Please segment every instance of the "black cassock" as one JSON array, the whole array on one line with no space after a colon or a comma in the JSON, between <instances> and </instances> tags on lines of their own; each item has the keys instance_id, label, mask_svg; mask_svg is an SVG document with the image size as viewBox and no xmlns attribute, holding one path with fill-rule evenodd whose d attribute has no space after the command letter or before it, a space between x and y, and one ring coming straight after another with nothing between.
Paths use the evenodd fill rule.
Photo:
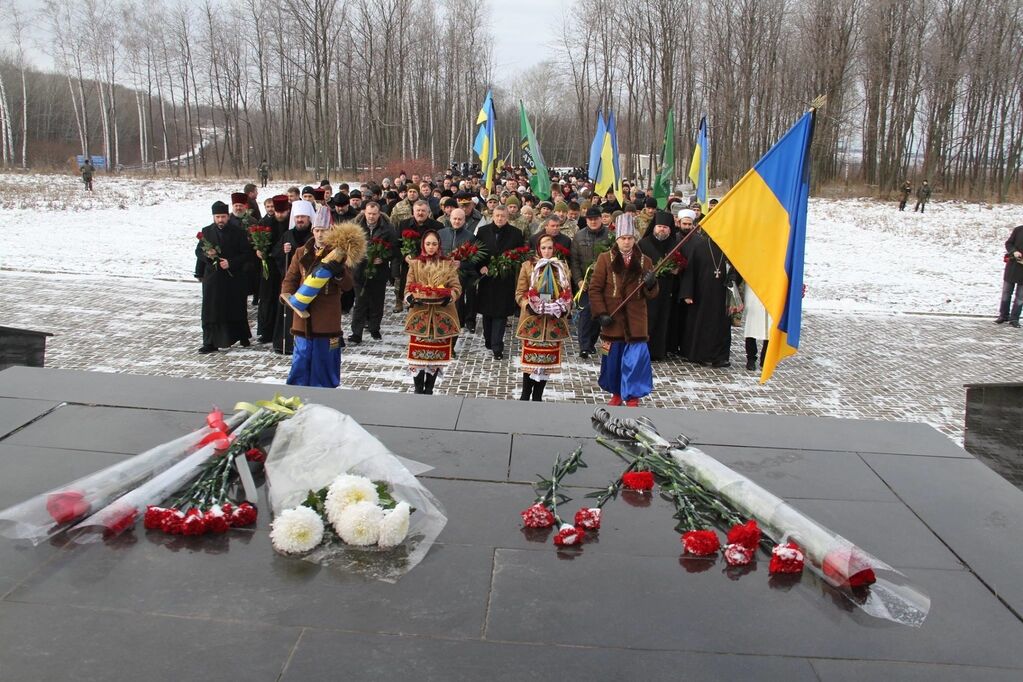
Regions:
<instances>
[{"instance_id":1,"label":"black cassock","mask_svg":"<svg viewBox=\"0 0 1023 682\"><path fill-rule=\"evenodd\" d=\"M669 332L672 325L677 297L678 284L680 275L669 273L658 278L659 290L655 298L647 300L648 344L651 360L658 361L664 359L669 348ZM641 251L650 258L654 265L664 258L679 241L679 236L670 234L663 240L657 240L651 229L650 234L639 241Z\"/></svg>"},{"instance_id":2,"label":"black cassock","mask_svg":"<svg viewBox=\"0 0 1023 682\"><path fill-rule=\"evenodd\" d=\"M249 283L248 278L254 258L247 232L239 226L230 223L221 229L214 223L202 229L203 238L219 249L218 258L226 259L229 265L228 269L221 269L218 261L211 261L204 251L202 241L197 246L195 276L202 280L202 313L203 345L225 348L240 340L248 340L251 336L248 323L246 306Z\"/></svg>"},{"instance_id":3,"label":"black cassock","mask_svg":"<svg viewBox=\"0 0 1023 682\"><path fill-rule=\"evenodd\" d=\"M727 312L727 287L730 267L722 251L706 234L698 232L683 247L689 263L682 274L678 297L687 308L685 327L683 331L680 351L682 356L693 362L705 363L724 362L729 360L731 337L731 319ZM688 298L695 301L688 306L683 301Z\"/></svg>"},{"instance_id":4,"label":"black cassock","mask_svg":"<svg viewBox=\"0 0 1023 682\"><path fill-rule=\"evenodd\" d=\"M299 230L294 228L284 232L275 245L272 254L282 278L286 273L292 258L300 246L304 245L311 236L311 229ZM273 347L275 352L290 355L293 351L293 337L291 332L293 312L289 306L281 302L276 313L276 319L273 329ZM293 245L289 253L284 253L283 245L287 243ZM278 284L278 296L280 287Z\"/></svg>"},{"instance_id":5,"label":"black cassock","mask_svg":"<svg viewBox=\"0 0 1023 682\"><path fill-rule=\"evenodd\" d=\"M283 274L278 259L274 257L273 252L274 247L279 241L282 235L288 228L288 220L278 221L271 213L261 220L259 224L271 227L271 244L264 255L268 276L264 279L262 266L257 258L255 268L260 279L258 292L259 304L257 316L257 335L260 342L264 343L272 341L275 333L275 327L280 316L280 308L282 304L279 299Z\"/></svg>"}]
</instances>

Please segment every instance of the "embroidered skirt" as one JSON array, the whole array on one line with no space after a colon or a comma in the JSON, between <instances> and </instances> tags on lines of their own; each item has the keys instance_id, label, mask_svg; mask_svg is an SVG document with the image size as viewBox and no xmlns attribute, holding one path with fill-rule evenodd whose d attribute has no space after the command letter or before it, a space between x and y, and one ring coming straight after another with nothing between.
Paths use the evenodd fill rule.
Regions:
<instances>
[{"instance_id":1,"label":"embroidered skirt","mask_svg":"<svg viewBox=\"0 0 1023 682\"><path fill-rule=\"evenodd\" d=\"M448 338L436 340L410 335L407 350L407 359L410 365L419 367L448 365L451 361L452 345L452 339Z\"/></svg>"},{"instance_id":2,"label":"embroidered skirt","mask_svg":"<svg viewBox=\"0 0 1023 682\"><path fill-rule=\"evenodd\" d=\"M555 342L545 342L522 339L521 364L523 372L534 372L542 370L546 373L553 373L559 371L562 359L563 343L559 341Z\"/></svg>"}]
</instances>

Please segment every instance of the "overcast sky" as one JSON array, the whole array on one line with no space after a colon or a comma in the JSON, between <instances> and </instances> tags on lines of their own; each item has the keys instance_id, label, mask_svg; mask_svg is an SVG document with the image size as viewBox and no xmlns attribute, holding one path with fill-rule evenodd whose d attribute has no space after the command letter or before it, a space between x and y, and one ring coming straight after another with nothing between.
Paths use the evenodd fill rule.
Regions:
<instances>
[{"instance_id":1,"label":"overcast sky","mask_svg":"<svg viewBox=\"0 0 1023 682\"><path fill-rule=\"evenodd\" d=\"M574 0L490 0L491 31L495 38L494 53L496 80L505 85L517 74L539 62L554 57L552 43L556 43L560 18L565 9L574 5ZM53 61L35 46L48 39L45 23L39 22L35 15L41 4L34 0L13 0L14 4L26 17L30 17L37 23L27 44L30 61L39 68L53 69ZM0 25L0 49L14 50L11 27L6 23ZM203 0L185 0L198 6ZM0 6L12 1L0 0Z\"/></svg>"}]
</instances>

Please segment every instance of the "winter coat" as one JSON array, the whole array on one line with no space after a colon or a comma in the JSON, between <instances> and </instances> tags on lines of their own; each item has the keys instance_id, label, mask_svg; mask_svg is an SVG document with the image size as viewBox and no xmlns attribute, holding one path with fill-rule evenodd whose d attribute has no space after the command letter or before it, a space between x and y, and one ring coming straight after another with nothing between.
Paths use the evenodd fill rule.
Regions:
<instances>
[{"instance_id":1,"label":"winter coat","mask_svg":"<svg viewBox=\"0 0 1023 682\"><path fill-rule=\"evenodd\" d=\"M285 231L281 236L274 246L271 255L282 275L287 272L290 264L296 255L299 248L305 244L312 236L311 228L300 230L293 228ZM290 253L285 253L284 248L284 244L291 244L291 249Z\"/></svg>"},{"instance_id":2,"label":"winter coat","mask_svg":"<svg viewBox=\"0 0 1023 682\"><path fill-rule=\"evenodd\" d=\"M400 257L400 238L397 232L386 215L381 212L376 224L372 228L367 225L365 214L360 213L354 222L364 229L366 233L367 244L373 239L379 238L388 241L391 246L390 253L382 257L383 263L376 266L374 281L385 280L390 276L393 260ZM368 263L368 259L364 259L355 268L354 277L356 284L363 285L366 280L365 273Z\"/></svg>"},{"instance_id":3,"label":"winter coat","mask_svg":"<svg viewBox=\"0 0 1023 682\"><path fill-rule=\"evenodd\" d=\"M397 226L403 221L412 217L412 203L406 199L402 199L393 206L389 212L389 216L393 225Z\"/></svg>"},{"instance_id":4,"label":"winter coat","mask_svg":"<svg viewBox=\"0 0 1023 682\"><path fill-rule=\"evenodd\" d=\"M532 341L549 342L562 341L570 336L570 332L567 318L571 310L558 318L548 315L538 315L528 306L528 292L533 286L532 278L536 259L534 258L522 264L518 277L515 294L515 299L520 308L519 321L515 337ZM565 277L569 277L568 267L564 262L555 260L555 266L561 269Z\"/></svg>"},{"instance_id":5,"label":"winter coat","mask_svg":"<svg viewBox=\"0 0 1023 682\"><path fill-rule=\"evenodd\" d=\"M202 242L198 243L195 250L196 258L195 277L203 281L202 323L207 324L246 321L245 299L248 292L248 273L254 259L254 253L245 230L230 223L221 228L214 223L202 228L203 238L219 249L218 257L212 261L203 250ZM226 259L229 267L225 270L219 267L219 258Z\"/></svg>"},{"instance_id":6,"label":"winter coat","mask_svg":"<svg viewBox=\"0 0 1023 682\"><path fill-rule=\"evenodd\" d=\"M587 228L580 230L576 235L572 242L570 263L573 280L577 285L582 282L586 270L597 258L597 246L608 237L608 231L606 227L602 226L595 232Z\"/></svg>"},{"instance_id":7,"label":"winter coat","mask_svg":"<svg viewBox=\"0 0 1023 682\"><path fill-rule=\"evenodd\" d=\"M605 314L610 315L632 291L639 287L639 292L633 296L623 308L613 315L613 323L601 328L600 335L605 341L646 342L648 335L647 305L646 300L655 298L658 293L658 285L648 290L642 283L645 273L652 270L653 262L637 248L633 249L631 261L627 267L616 244L609 251L598 255L588 288L591 315L596 319Z\"/></svg>"},{"instance_id":8,"label":"winter coat","mask_svg":"<svg viewBox=\"0 0 1023 682\"><path fill-rule=\"evenodd\" d=\"M438 232L441 249L444 254L449 255L456 249L466 243L474 241L475 237L472 231L468 229L468 225L464 225L461 229L456 230L450 227L445 227ZM463 261L460 266L460 271L463 276L471 276L475 271L475 264L468 261Z\"/></svg>"},{"instance_id":9,"label":"winter coat","mask_svg":"<svg viewBox=\"0 0 1023 682\"><path fill-rule=\"evenodd\" d=\"M1004 270L1003 281L1019 284L1023 284L1023 265L1014 259L1013 253L1017 251L1023 253L1023 225L1015 227L1005 245L1007 254L1009 258Z\"/></svg>"},{"instance_id":10,"label":"winter coat","mask_svg":"<svg viewBox=\"0 0 1023 682\"><path fill-rule=\"evenodd\" d=\"M923 201L927 201L931 196L932 191L930 185L921 185L916 192L916 196L918 200Z\"/></svg>"},{"instance_id":11,"label":"winter coat","mask_svg":"<svg viewBox=\"0 0 1023 682\"><path fill-rule=\"evenodd\" d=\"M433 230L439 233L443 226L436 220L431 217L427 217L423 223L417 223L413 217L408 218L396 223L392 220L392 224L395 225L399 238L407 230L412 230L418 233L420 237L428 230Z\"/></svg>"},{"instance_id":12,"label":"winter coat","mask_svg":"<svg viewBox=\"0 0 1023 682\"><path fill-rule=\"evenodd\" d=\"M508 317L518 312L518 307L515 302L516 277L514 273L509 273L502 277L482 276L478 284L477 309L480 314L489 317ZM477 238L487 253L487 257L477 265L477 271L489 264L490 259L501 254L510 249L522 247L525 243L521 231L509 224L499 229L493 224L488 224L479 228Z\"/></svg>"},{"instance_id":13,"label":"winter coat","mask_svg":"<svg viewBox=\"0 0 1023 682\"><path fill-rule=\"evenodd\" d=\"M343 292L351 290L354 284L351 268L345 267L340 275L330 278L307 308L309 318L303 318L297 314L293 316L292 335L310 338L318 337L335 338L341 336L341 296ZM334 249L326 249L317 256L314 240L310 239L306 244L298 249L293 258L282 283L282 298L287 298L297 290L307 276L315 272L321 262Z\"/></svg>"},{"instance_id":14,"label":"winter coat","mask_svg":"<svg viewBox=\"0 0 1023 682\"><path fill-rule=\"evenodd\" d=\"M412 304L406 317L405 332L418 337L436 341L459 336L460 325L455 302L461 295L462 290L457 268L452 267L449 276L443 285L451 289L450 300L446 305L432 304ZM426 263L417 257L409 265L406 287L406 294L410 295L410 287L415 283L425 284L423 273Z\"/></svg>"},{"instance_id":15,"label":"winter coat","mask_svg":"<svg viewBox=\"0 0 1023 682\"><path fill-rule=\"evenodd\" d=\"M554 244L560 246L571 252L572 239L560 233L554 236ZM546 231L532 235L528 240L528 244L533 251L536 251L539 240L542 235L546 234Z\"/></svg>"}]
</instances>

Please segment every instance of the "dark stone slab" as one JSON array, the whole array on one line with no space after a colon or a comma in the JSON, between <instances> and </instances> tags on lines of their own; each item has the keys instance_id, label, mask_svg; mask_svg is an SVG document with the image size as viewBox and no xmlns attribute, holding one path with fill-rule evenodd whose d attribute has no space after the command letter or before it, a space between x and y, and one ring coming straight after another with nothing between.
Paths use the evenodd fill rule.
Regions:
<instances>
[{"instance_id":1,"label":"dark stone slab","mask_svg":"<svg viewBox=\"0 0 1023 682\"><path fill-rule=\"evenodd\" d=\"M12 541L0 537L0 598L2 598L20 583L42 567L46 562L52 560L60 548L46 544L34 546L25 541ZM0 644L0 654L4 646Z\"/></svg>"},{"instance_id":2,"label":"dark stone slab","mask_svg":"<svg viewBox=\"0 0 1023 682\"><path fill-rule=\"evenodd\" d=\"M512 436L505 434L451 431L431 429L365 425L367 429L395 454L436 467L426 475L435 478L456 478L503 481L507 478Z\"/></svg>"},{"instance_id":3,"label":"dark stone slab","mask_svg":"<svg viewBox=\"0 0 1023 682\"><path fill-rule=\"evenodd\" d=\"M36 400L12 398L0 398L0 439L49 411L58 405L59 401Z\"/></svg>"},{"instance_id":4,"label":"dark stone slab","mask_svg":"<svg viewBox=\"0 0 1023 682\"><path fill-rule=\"evenodd\" d=\"M172 537L138 528L111 546L96 543L65 554L39 571L9 596L10 600L91 608L128 609L200 619L224 619L266 624L468 637L480 635L489 591L493 551L489 548L435 545L421 564L395 584L372 581L353 574L274 554L263 528L254 532L234 531L224 536L195 538Z\"/></svg>"},{"instance_id":5,"label":"dark stone slab","mask_svg":"<svg viewBox=\"0 0 1023 682\"><path fill-rule=\"evenodd\" d=\"M708 445L698 447L721 462L747 476L773 493L786 499L813 498L833 500L896 501L895 495L855 452L822 451L787 449L759 448Z\"/></svg>"},{"instance_id":6,"label":"dark stone slab","mask_svg":"<svg viewBox=\"0 0 1023 682\"><path fill-rule=\"evenodd\" d=\"M618 478L628 465L612 451L596 442L591 433L589 437L564 438L560 437L514 434L512 442L511 465L508 478L513 481L535 482L539 474L549 478L557 454L566 459L578 446L583 445L582 457L587 466L580 469L567 480L569 484L575 486L587 486L591 488L602 488Z\"/></svg>"},{"instance_id":7,"label":"dark stone slab","mask_svg":"<svg viewBox=\"0 0 1023 682\"><path fill-rule=\"evenodd\" d=\"M1019 488L1023 488L1023 383L968 385L966 396L964 448Z\"/></svg>"},{"instance_id":8,"label":"dark stone slab","mask_svg":"<svg viewBox=\"0 0 1023 682\"><path fill-rule=\"evenodd\" d=\"M1023 624L1005 609L975 577L964 571L913 570L909 578L927 593L940 599L921 628L899 626L841 609L813 577L805 574L801 582L787 590L770 589L764 560L759 562L755 571L732 581L719 565L700 573L686 573L675 559L664 557L634 557L585 549L572 560L562 560L558 553L497 550L494 585L485 636L489 639L574 645L715 652L725 647L732 653L787 656L916 661L1023 668L1023 653L1017 645L1023 636ZM583 605L595 601L600 603L599 616Z\"/></svg>"},{"instance_id":9,"label":"dark stone slab","mask_svg":"<svg viewBox=\"0 0 1023 682\"><path fill-rule=\"evenodd\" d=\"M6 682L71 681L205 680L212 679L272 680L279 676L300 634L300 629L269 627L249 622L226 622L192 620L129 612L116 612L5 602L0 602L0 674Z\"/></svg>"},{"instance_id":10,"label":"dark stone slab","mask_svg":"<svg viewBox=\"0 0 1023 682\"><path fill-rule=\"evenodd\" d=\"M32 496L58 487L123 460L123 455L110 453L47 448L19 445L10 445L5 442L0 444L0 510L19 503Z\"/></svg>"},{"instance_id":11,"label":"dark stone slab","mask_svg":"<svg viewBox=\"0 0 1023 682\"><path fill-rule=\"evenodd\" d=\"M470 640L456 641L422 638L309 631L304 633L283 677L284 682L335 679L341 669L349 676L361 680L478 680L519 682L523 680L574 679L612 680L663 679L674 676L689 682L750 679L817 682L808 660L793 658L697 654L657 651L638 651L526 645Z\"/></svg>"},{"instance_id":12,"label":"dark stone slab","mask_svg":"<svg viewBox=\"0 0 1023 682\"><path fill-rule=\"evenodd\" d=\"M526 401L473 399L464 401L455 429L459 430L486 431L501 433L549 435L593 437L594 433L589 421L595 406L579 404L557 404L557 421L553 419L549 404Z\"/></svg>"},{"instance_id":13,"label":"dark stone slab","mask_svg":"<svg viewBox=\"0 0 1023 682\"><path fill-rule=\"evenodd\" d=\"M64 405L3 440L3 445L27 445L61 449L130 454L138 454L158 445L187 434L205 425L205 421L194 413L157 410L86 406L82 405Z\"/></svg>"},{"instance_id":14,"label":"dark stone slab","mask_svg":"<svg viewBox=\"0 0 1023 682\"><path fill-rule=\"evenodd\" d=\"M952 665L939 665L920 663L906 663L836 660L822 660L817 659L810 661L821 682L863 682L867 680L897 680L901 682L1018 682L1023 672L1017 669L1011 670L986 667L971 667Z\"/></svg>"},{"instance_id":15,"label":"dark stone slab","mask_svg":"<svg viewBox=\"0 0 1023 682\"><path fill-rule=\"evenodd\" d=\"M864 455L868 463L933 532L997 594L1014 608L1017 613L1023 614L1023 558L1019 549L1023 546L1023 492L976 460L963 461L929 458L923 468L911 458L892 458Z\"/></svg>"}]
</instances>

